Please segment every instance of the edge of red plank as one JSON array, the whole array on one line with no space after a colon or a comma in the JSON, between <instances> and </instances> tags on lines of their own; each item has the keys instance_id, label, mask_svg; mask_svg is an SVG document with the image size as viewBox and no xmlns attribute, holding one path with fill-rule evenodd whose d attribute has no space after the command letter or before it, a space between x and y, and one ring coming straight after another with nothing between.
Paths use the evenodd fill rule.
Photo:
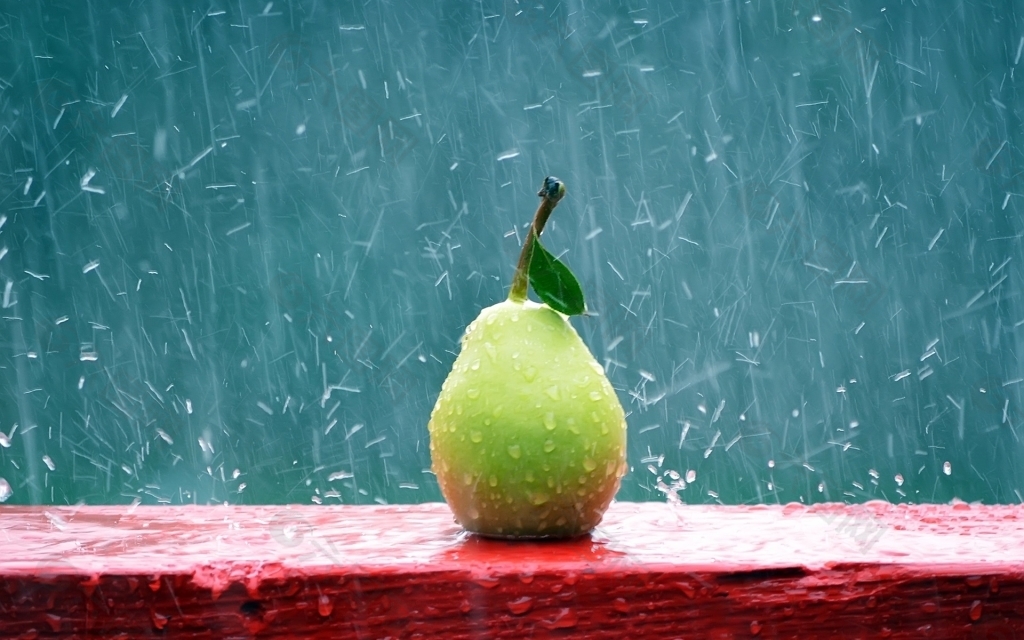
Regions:
<instances>
[{"instance_id":1,"label":"edge of red plank","mask_svg":"<svg viewBox=\"0 0 1024 640\"><path fill-rule=\"evenodd\" d=\"M593 535L562 542L509 542L481 539L461 531L445 505L381 506L0 507L0 638L86 637L305 638L540 638L544 637L765 638L857 637L1002 639L1024 636L1024 509L1014 506L870 504L842 504L726 507L652 503L615 503Z\"/></svg>"}]
</instances>

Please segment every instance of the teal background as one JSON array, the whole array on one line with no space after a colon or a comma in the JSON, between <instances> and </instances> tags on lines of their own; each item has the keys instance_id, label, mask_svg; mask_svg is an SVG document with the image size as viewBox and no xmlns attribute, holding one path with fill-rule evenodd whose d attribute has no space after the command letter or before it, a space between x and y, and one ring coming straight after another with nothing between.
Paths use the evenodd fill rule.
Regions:
<instances>
[{"instance_id":1,"label":"teal background","mask_svg":"<svg viewBox=\"0 0 1024 640\"><path fill-rule=\"evenodd\" d=\"M390 503L440 500L429 466L426 421L466 323L505 294L541 179L556 174L570 189L545 232L545 244L576 271L595 315L573 321L613 382L629 415L629 461L620 499L734 503L890 500L1017 502L1022 499L1022 184L1021 67L1024 30L1019 3L743 2L243 2L23 2L0 12L0 432L0 475L11 487L10 503Z\"/></svg>"}]
</instances>

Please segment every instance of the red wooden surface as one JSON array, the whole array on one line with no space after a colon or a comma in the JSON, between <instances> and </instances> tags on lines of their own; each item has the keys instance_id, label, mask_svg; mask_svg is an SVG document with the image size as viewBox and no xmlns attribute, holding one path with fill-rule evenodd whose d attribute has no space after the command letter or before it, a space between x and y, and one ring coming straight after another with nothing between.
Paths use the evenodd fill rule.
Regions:
<instances>
[{"instance_id":1,"label":"red wooden surface","mask_svg":"<svg viewBox=\"0 0 1024 640\"><path fill-rule=\"evenodd\" d=\"M1024 638L1024 509L1006 506L895 506L879 503L856 506L715 507L616 503L594 535L569 542L517 543L479 539L462 533L443 504L384 507L0 507L0 638L100 637L279 638L641 638Z\"/></svg>"}]
</instances>

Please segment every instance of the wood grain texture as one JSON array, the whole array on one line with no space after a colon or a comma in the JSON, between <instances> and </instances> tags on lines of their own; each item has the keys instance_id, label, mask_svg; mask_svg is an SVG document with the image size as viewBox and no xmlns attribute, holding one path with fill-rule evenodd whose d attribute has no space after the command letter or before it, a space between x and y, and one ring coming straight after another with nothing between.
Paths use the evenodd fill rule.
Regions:
<instances>
[{"instance_id":1,"label":"wood grain texture","mask_svg":"<svg viewBox=\"0 0 1024 640\"><path fill-rule=\"evenodd\" d=\"M896 506L878 502L858 505L720 507L615 503L594 535L566 542L500 542L469 536L454 524L446 505L306 507L0 507L0 638L90 637L287 638L827 638L971 638L997 640L1024 636L1024 510L1018 507L965 505Z\"/></svg>"}]
</instances>

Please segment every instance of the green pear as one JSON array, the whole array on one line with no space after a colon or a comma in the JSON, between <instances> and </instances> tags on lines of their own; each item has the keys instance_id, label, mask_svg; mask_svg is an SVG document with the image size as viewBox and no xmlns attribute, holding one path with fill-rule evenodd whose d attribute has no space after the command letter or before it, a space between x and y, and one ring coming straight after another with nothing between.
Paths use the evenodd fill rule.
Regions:
<instances>
[{"instance_id":1,"label":"green pear","mask_svg":"<svg viewBox=\"0 0 1024 640\"><path fill-rule=\"evenodd\" d=\"M433 467L443 494L458 522L469 531L491 537L521 538L570 537L586 534L598 524L615 494L625 470L626 426L624 411L606 375L563 313L525 299L525 282L518 271L509 300L485 308L467 328L461 342L461 350L435 404L428 426ZM553 209L565 188L559 182L555 191L542 189L542 208ZM530 266L529 252L540 249L538 220L548 217L538 215L534 221L533 248L524 243L525 265Z\"/></svg>"}]
</instances>

